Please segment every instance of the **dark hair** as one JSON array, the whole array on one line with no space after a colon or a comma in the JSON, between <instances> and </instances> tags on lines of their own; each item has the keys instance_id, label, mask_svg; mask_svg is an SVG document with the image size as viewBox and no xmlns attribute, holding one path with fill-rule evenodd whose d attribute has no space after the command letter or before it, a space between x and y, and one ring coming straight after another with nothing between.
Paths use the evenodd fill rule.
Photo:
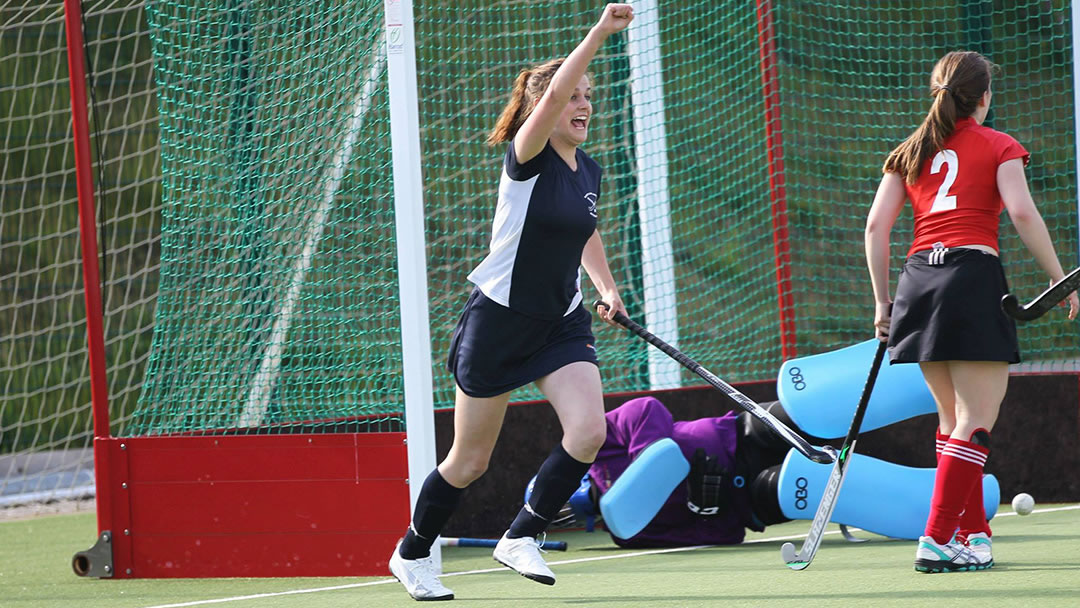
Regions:
<instances>
[{"instance_id":1,"label":"dark hair","mask_svg":"<svg viewBox=\"0 0 1080 608\"><path fill-rule=\"evenodd\" d=\"M488 144L495 145L512 140L550 84L553 77L565 60L561 58L522 70L515 79L510 99L500 115L495 126L489 134L487 140Z\"/></svg>"},{"instance_id":2,"label":"dark hair","mask_svg":"<svg viewBox=\"0 0 1080 608\"><path fill-rule=\"evenodd\" d=\"M974 114L983 95L989 88L994 64L978 53L969 51L955 51L947 54L938 61L932 72L930 80L930 94L934 99L928 114L921 125L903 142L888 155L883 167L883 172L896 172L909 184L913 184L918 177L925 161L942 149L945 139L953 133L957 120Z\"/></svg>"}]
</instances>

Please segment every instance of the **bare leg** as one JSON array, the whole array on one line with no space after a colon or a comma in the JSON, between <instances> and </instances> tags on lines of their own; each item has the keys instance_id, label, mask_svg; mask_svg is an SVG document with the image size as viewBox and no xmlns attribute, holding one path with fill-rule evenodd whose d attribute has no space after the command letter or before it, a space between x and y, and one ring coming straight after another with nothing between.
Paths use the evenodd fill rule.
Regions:
<instances>
[{"instance_id":1,"label":"bare leg","mask_svg":"<svg viewBox=\"0 0 1080 608\"><path fill-rule=\"evenodd\" d=\"M1008 364L1003 362L971 361L946 361L942 362L921 362L920 367L929 388L937 404L939 416L939 427L942 433L967 439L976 428L991 430L996 421L1007 386L1008 376Z\"/></svg>"},{"instance_id":2,"label":"bare leg","mask_svg":"<svg viewBox=\"0 0 1080 608\"><path fill-rule=\"evenodd\" d=\"M590 463L594 460L606 437L606 424L604 416L602 385L598 367L590 362L574 362L536 381L536 385L550 401L560 421L563 431L562 445L568 454L578 461Z\"/></svg>"},{"instance_id":3,"label":"bare leg","mask_svg":"<svg viewBox=\"0 0 1080 608\"><path fill-rule=\"evenodd\" d=\"M508 539L534 538L542 532L579 486L605 439L606 429L599 372L596 366L589 362L573 362L538 380L537 385L553 405L563 429L563 438L540 467L529 499L510 526L507 535ZM553 581L546 568L530 558L526 571L540 572L538 577L530 577L542 582ZM512 564L512 558L508 555L501 558L496 548L496 558L520 572L524 572Z\"/></svg>"},{"instance_id":4,"label":"bare leg","mask_svg":"<svg viewBox=\"0 0 1080 608\"><path fill-rule=\"evenodd\" d=\"M510 393L488 398L469 397L458 387L456 394L454 417L455 434L452 446L447 456L438 466L439 472L448 483L459 488L464 488L480 477L487 469L491 454L498 438L505 415Z\"/></svg>"},{"instance_id":5,"label":"bare leg","mask_svg":"<svg viewBox=\"0 0 1080 608\"><path fill-rule=\"evenodd\" d=\"M956 396L956 426L951 436L967 440L976 429L981 428L990 431L996 422L999 412L1001 402L1006 392L1008 380L1008 364L1004 362L964 361L950 361L948 365Z\"/></svg>"},{"instance_id":6,"label":"bare leg","mask_svg":"<svg viewBox=\"0 0 1080 608\"><path fill-rule=\"evenodd\" d=\"M458 506L464 488L484 473L502 423L509 394L488 398L471 398L458 388L455 415L455 432L454 443L447 458L424 481L416 502L411 523L399 547L398 554L407 561L429 557L430 548ZM404 570L400 575L408 577Z\"/></svg>"},{"instance_id":7,"label":"bare leg","mask_svg":"<svg viewBox=\"0 0 1080 608\"><path fill-rule=\"evenodd\" d=\"M956 425L956 413L955 409L956 399L955 390L949 369L949 362L919 362L926 383L936 403L939 416L939 431L945 435L951 435Z\"/></svg>"},{"instance_id":8,"label":"bare leg","mask_svg":"<svg viewBox=\"0 0 1080 608\"><path fill-rule=\"evenodd\" d=\"M949 399L948 384L952 385L953 425L949 438L942 449L926 533L938 543L945 543L958 528L961 533L983 532L989 535L989 527L985 525L981 490L983 465L989 453L989 432L996 421L1008 379L1008 365L1003 362L969 361L950 361L944 363L922 364L929 385L941 410L948 414L948 408L942 405ZM945 432L946 418L943 414L941 431Z\"/></svg>"}]
</instances>

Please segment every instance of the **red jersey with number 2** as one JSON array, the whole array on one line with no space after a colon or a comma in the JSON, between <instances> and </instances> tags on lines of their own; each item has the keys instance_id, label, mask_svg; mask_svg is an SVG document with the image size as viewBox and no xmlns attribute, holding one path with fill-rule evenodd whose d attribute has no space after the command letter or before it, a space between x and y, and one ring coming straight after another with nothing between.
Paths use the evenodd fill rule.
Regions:
<instances>
[{"instance_id":1,"label":"red jersey with number 2","mask_svg":"<svg viewBox=\"0 0 1080 608\"><path fill-rule=\"evenodd\" d=\"M1025 165L1029 162L1029 154L1024 147L1008 135L980 125L971 117L957 120L954 132L944 141L943 149L925 162L914 185L904 184L914 211L914 239L908 254L929 249L939 242L947 247L977 244L999 249L998 236L1000 215L1004 206L996 181L998 166L1011 159L1022 158Z\"/></svg>"}]
</instances>

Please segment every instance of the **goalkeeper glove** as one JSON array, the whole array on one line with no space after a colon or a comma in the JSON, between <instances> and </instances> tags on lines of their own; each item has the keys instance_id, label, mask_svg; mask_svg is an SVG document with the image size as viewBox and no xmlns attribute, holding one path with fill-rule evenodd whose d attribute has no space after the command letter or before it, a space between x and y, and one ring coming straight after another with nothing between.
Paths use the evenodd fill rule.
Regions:
<instances>
[{"instance_id":1,"label":"goalkeeper glove","mask_svg":"<svg viewBox=\"0 0 1080 608\"><path fill-rule=\"evenodd\" d=\"M717 457L706 454L704 449L698 447L691 462L690 471L687 477L688 505L689 510L696 514L703 516L714 516L727 510L728 506L729 481L730 473L718 463Z\"/></svg>"}]
</instances>

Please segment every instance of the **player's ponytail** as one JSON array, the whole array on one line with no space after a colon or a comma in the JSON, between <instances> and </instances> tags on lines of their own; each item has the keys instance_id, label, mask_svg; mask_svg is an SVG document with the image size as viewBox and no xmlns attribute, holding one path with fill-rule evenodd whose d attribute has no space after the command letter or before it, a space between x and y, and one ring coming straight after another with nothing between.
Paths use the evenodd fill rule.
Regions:
<instances>
[{"instance_id":1,"label":"player's ponytail","mask_svg":"<svg viewBox=\"0 0 1080 608\"><path fill-rule=\"evenodd\" d=\"M935 66L930 78L930 94L934 99L930 110L923 122L908 138L891 152L884 163L883 172L896 172L909 184L913 184L919 176L923 163L943 148L944 142L953 132L957 120L973 115L983 94L989 89L993 64L979 53L958 51L946 54Z\"/></svg>"},{"instance_id":2,"label":"player's ponytail","mask_svg":"<svg viewBox=\"0 0 1080 608\"><path fill-rule=\"evenodd\" d=\"M555 73L562 64L564 59L556 59L543 64L522 70L515 79L510 99L500 115L495 126L489 134L486 141L490 145L495 145L512 140L548 87Z\"/></svg>"}]
</instances>

